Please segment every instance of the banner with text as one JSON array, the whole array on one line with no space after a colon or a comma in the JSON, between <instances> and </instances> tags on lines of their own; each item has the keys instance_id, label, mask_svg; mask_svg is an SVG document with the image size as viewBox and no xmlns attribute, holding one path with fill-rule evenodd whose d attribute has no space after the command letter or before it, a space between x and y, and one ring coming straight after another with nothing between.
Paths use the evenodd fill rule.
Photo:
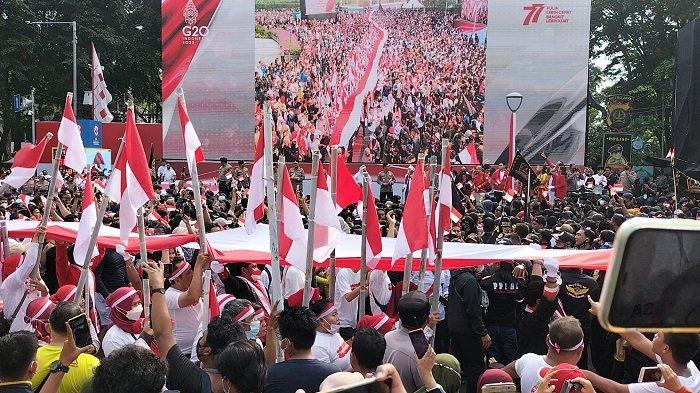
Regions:
<instances>
[{"instance_id":1,"label":"banner with text","mask_svg":"<svg viewBox=\"0 0 700 393\"><path fill-rule=\"evenodd\" d=\"M217 160L221 157L251 160L254 149L254 69L255 65L254 34L254 2L249 0L162 0L162 51L163 75L162 79L163 111L163 158L185 159L184 144L176 107L178 87L184 89L190 119L200 138L205 155L208 160Z\"/></svg>"},{"instance_id":2,"label":"banner with text","mask_svg":"<svg viewBox=\"0 0 700 393\"><path fill-rule=\"evenodd\" d=\"M631 165L632 141L632 134L610 133L605 133L604 136L603 143L602 166L607 167L611 167L615 169L621 169L628 165Z\"/></svg>"},{"instance_id":3,"label":"banner with text","mask_svg":"<svg viewBox=\"0 0 700 393\"><path fill-rule=\"evenodd\" d=\"M530 163L539 164L543 161L541 156L543 152L554 162L582 164L584 160L591 1L587 0L554 0L535 4L530 0L504 0L489 2L488 18L489 32L486 56L486 77L484 147L484 163L507 162L511 111L506 104L506 96L513 91L523 94L522 106L517 111L517 122L515 131L516 147Z\"/></svg>"}]
</instances>

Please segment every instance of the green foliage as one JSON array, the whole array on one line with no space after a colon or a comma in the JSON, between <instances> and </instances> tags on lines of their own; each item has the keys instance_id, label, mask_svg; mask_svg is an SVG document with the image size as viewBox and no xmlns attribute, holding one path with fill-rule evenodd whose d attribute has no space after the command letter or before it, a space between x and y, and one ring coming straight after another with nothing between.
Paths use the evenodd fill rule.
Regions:
<instances>
[{"instance_id":1,"label":"green foliage","mask_svg":"<svg viewBox=\"0 0 700 393\"><path fill-rule=\"evenodd\" d=\"M300 6L300 0L255 0L255 9L293 9L297 10Z\"/></svg>"},{"instance_id":2,"label":"green foliage","mask_svg":"<svg viewBox=\"0 0 700 393\"><path fill-rule=\"evenodd\" d=\"M78 109L78 117L90 117L90 107L81 105L84 91L91 89L90 69L91 43L95 44L113 100L110 108L119 121L126 97L132 96L138 112L161 104L161 49L160 2L143 0L4 0L0 10L0 126L0 162L9 159L9 141L21 142L30 139L30 116L12 113L11 98L14 93L28 95L32 86L36 88L37 120L59 120L66 92L72 90L72 49L70 25L30 25L25 21L76 21L78 41Z\"/></svg>"},{"instance_id":3,"label":"green foliage","mask_svg":"<svg viewBox=\"0 0 700 393\"><path fill-rule=\"evenodd\" d=\"M592 0L591 33L592 57L605 57L611 62L603 71L591 66L590 90L594 99L605 106L604 97L613 94L630 94L633 98L633 121L628 131L633 134L633 139L639 137L647 142L644 151L633 156L633 164L642 165L645 154L664 158L668 146L674 102L673 98L675 75L675 50L677 42L677 31L695 17L698 11L696 0L657 1L651 0ZM589 128L586 163L600 162L602 134L608 130L597 110L589 109ZM603 75L617 81L611 86L603 87Z\"/></svg>"},{"instance_id":4,"label":"green foliage","mask_svg":"<svg viewBox=\"0 0 700 393\"><path fill-rule=\"evenodd\" d=\"M275 39L277 38L277 34L262 26L256 24L255 29L255 38L271 39Z\"/></svg>"}]
</instances>

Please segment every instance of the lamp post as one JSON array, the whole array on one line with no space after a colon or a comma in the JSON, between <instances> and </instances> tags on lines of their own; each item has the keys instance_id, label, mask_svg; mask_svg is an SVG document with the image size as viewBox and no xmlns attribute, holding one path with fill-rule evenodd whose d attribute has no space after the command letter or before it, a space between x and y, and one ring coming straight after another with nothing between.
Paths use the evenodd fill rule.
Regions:
<instances>
[{"instance_id":1,"label":"lamp post","mask_svg":"<svg viewBox=\"0 0 700 393\"><path fill-rule=\"evenodd\" d=\"M515 159L515 129L516 121L515 114L523 103L523 95L519 93L514 92L506 95L506 104L510 110L510 132L508 135L508 166L509 168L513 166L513 162ZM515 191L515 179L513 179L513 184L510 185Z\"/></svg>"},{"instance_id":2,"label":"lamp post","mask_svg":"<svg viewBox=\"0 0 700 393\"><path fill-rule=\"evenodd\" d=\"M78 92L77 89L77 21L27 21L28 24L39 25L47 25L70 24L72 27L72 38L73 60L73 107L76 112L78 108L77 103Z\"/></svg>"}]
</instances>

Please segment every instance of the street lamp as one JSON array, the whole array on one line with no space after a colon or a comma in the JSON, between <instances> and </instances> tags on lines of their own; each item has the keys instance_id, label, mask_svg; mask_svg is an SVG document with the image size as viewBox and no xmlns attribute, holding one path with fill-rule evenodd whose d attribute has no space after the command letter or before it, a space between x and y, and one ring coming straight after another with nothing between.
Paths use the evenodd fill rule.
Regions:
<instances>
[{"instance_id":1,"label":"street lamp","mask_svg":"<svg viewBox=\"0 0 700 393\"><path fill-rule=\"evenodd\" d=\"M25 21L29 24L38 25L46 25L69 24L72 26L72 35L73 57L73 105L74 111L77 111L77 96L78 98L77 89L77 21Z\"/></svg>"},{"instance_id":2,"label":"street lamp","mask_svg":"<svg viewBox=\"0 0 700 393\"><path fill-rule=\"evenodd\" d=\"M516 128L516 113L521 106L523 99L523 95L517 92L511 92L506 97L506 103L508 107L511 112L510 124L509 137L509 148L508 152L509 166L511 169L514 161L516 149L516 142L515 138ZM513 179L512 189L516 188L515 187L515 180Z\"/></svg>"}]
</instances>

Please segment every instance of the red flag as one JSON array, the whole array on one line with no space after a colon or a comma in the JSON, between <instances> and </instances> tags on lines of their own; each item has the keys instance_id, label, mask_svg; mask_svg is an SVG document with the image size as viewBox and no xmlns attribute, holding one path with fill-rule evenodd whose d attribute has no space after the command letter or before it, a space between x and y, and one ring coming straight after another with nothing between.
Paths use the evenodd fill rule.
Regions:
<instances>
[{"instance_id":1,"label":"red flag","mask_svg":"<svg viewBox=\"0 0 700 393\"><path fill-rule=\"evenodd\" d=\"M404 214L401 221L392 260L392 264L397 260L417 250L423 249L428 246L428 234L425 193L427 189L422 161L416 167L404 208Z\"/></svg>"},{"instance_id":2,"label":"red flag","mask_svg":"<svg viewBox=\"0 0 700 393\"><path fill-rule=\"evenodd\" d=\"M209 309L210 321L214 319L215 317L220 316L221 312L212 279L209 284L210 288L209 289Z\"/></svg>"},{"instance_id":3,"label":"red flag","mask_svg":"<svg viewBox=\"0 0 700 393\"><path fill-rule=\"evenodd\" d=\"M348 169L345 162L345 155L339 154L337 161L336 169L337 173L335 177L336 179L336 204L342 209L353 203L361 202L362 198L362 190L355 181L353 176Z\"/></svg>"},{"instance_id":4,"label":"red flag","mask_svg":"<svg viewBox=\"0 0 700 393\"><path fill-rule=\"evenodd\" d=\"M122 152L114 166L113 171L107 184L106 193L112 200L120 204L119 216L121 241L126 245L130 233L137 223L137 210L150 200L155 199L149 168L145 153L135 122L133 108L128 108L125 135L125 144Z\"/></svg>"},{"instance_id":5,"label":"red flag","mask_svg":"<svg viewBox=\"0 0 700 393\"><path fill-rule=\"evenodd\" d=\"M248 195L248 202L245 219L245 226L247 234L251 234L255 231L256 223L264 216L265 186L266 181L265 176L265 166L264 147L265 149L264 133L260 131L255 151L252 172L250 178L250 187Z\"/></svg>"},{"instance_id":6,"label":"red flag","mask_svg":"<svg viewBox=\"0 0 700 393\"><path fill-rule=\"evenodd\" d=\"M63 144L66 150L63 164L81 174L87 165L87 159L82 140L81 132L76 120L72 107L71 96L67 95L62 119L58 131L58 141Z\"/></svg>"},{"instance_id":7,"label":"red flag","mask_svg":"<svg viewBox=\"0 0 700 393\"><path fill-rule=\"evenodd\" d=\"M381 229L380 228L378 214L376 208L375 199L372 192L371 187L368 187L367 216L366 230L367 254L367 266L374 269L380 260L382 249Z\"/></svg>"},{"instance_id":8,"label":"red flag","mask_svg":"<svg viewBox=\"0 0 700 393\"><path fill-rule=\"evenodd\" d=\"M38 164L45 149L47 141L52 138L52 134L48 133L37 145L29 144L23 146L20 150L16 152L11 169L11 173L1 182L11 186L14 188L19 189L35 174Z\"/></svg>"},{"instance_id":9,"label":"red flag","mask_svg":"<svg viewBox=\"0 0 700 393\"><path fill-rule=\"evenodd\" d=\"M281 186L283 195L282 200L282 210L277 214L281 214L281 221L279 229L279 239L280 255L286 262L305 272L306 266L307 234L303 224L303 220L291 182L287 169L285 166Z\"/></svg>"},{"instance_id":10,"label":"red flag","mask_svg":"<svg viewBox=\"0 0 700 393\"><path fill-rule=\"evenodd\" d=\"M314 261L318 262L322 262L329 258L331 253L342 239L343 234L335 206L333 203L328 183L328 176L321 162L318 169L315 214L314 245Z\"/></svg>"},{"instance_id":11,"label":"red flag","mask_svg":"<svg viewBox=\"0 0 700 393\"><path fill-rule=\"evenodd\" d=\"M198 163L204 161L204 156L200 141L190 120L184 102L184 96L178 96L178 112L184 139L187 162L190 174L194 173L193 168Z\"/></svg>"}]
</instances>

